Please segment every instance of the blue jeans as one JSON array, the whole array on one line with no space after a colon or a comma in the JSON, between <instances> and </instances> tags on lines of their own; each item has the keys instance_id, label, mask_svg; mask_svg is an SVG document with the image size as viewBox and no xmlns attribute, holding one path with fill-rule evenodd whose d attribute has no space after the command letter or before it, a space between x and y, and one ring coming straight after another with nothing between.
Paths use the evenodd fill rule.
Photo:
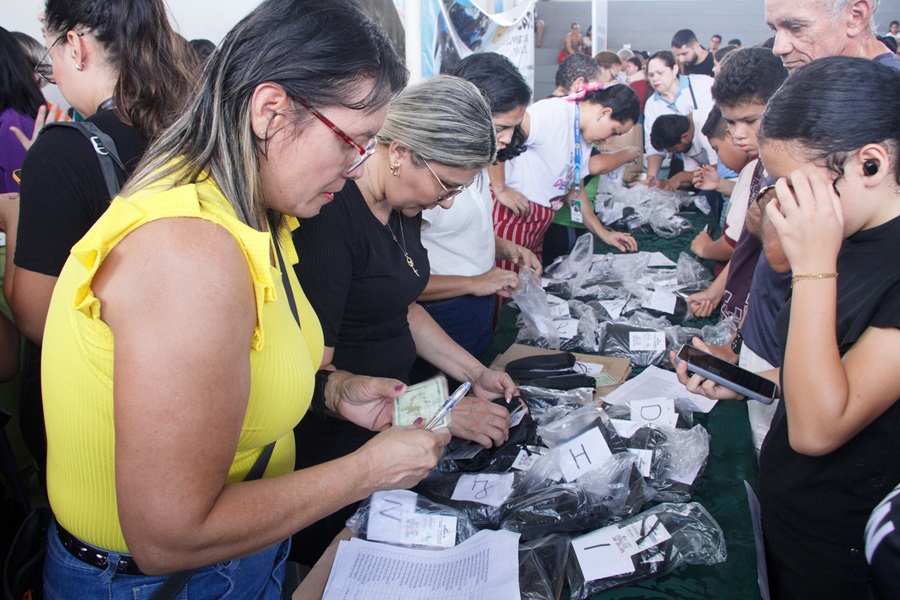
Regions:
<instances>
[{"instance_id":1,"label":"blue jeans","mask_svg":"<svg viewBox=\"0 0 900 600\"><path fill-rule=\"evenodd\" d=\"M449 336L476 358L486 350L492 339L493 333L492 320L493 296L479 297L468 295L447 299L420 303Z\"/></svg>"},{"instance_id":2,"label":"blue jeans","mask_svg":"<svg viewBox=\"0 0 900 600\"><path fill-rule=\"evenodd\" d=\"M110 553L107 569L100 569L87 564L72 556L61 543L54 523L48 531L47 551L44 568L44 596L47 600L126 599L142 600L150 598L168 576L131 575L115 573L120 554ZM247 557L198 569L177 597L182 600L212 599L227 598L231 600L279 600L283 583L290 540L285 540L281 544Z\"/></svg>"}]
</instances>

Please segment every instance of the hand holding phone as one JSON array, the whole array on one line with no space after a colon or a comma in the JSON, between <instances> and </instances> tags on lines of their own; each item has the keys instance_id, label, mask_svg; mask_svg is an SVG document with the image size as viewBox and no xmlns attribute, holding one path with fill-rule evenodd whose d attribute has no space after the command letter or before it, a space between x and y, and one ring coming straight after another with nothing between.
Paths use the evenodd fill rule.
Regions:
<instances>
[{"instance_id":1,"label":"hand holding phone","mask_svg":"<svg viewBox=\"0 0 900 600\"><path fill-rule=\"evenodd\" d=\"M777 396L777 387L775 383L763 377L725 361L689 344L684 344L675 358L676 364L683 362L687 363L687 370L702 376L724 387L765 404L771 404Z\"/></svg>"}]
</instances>

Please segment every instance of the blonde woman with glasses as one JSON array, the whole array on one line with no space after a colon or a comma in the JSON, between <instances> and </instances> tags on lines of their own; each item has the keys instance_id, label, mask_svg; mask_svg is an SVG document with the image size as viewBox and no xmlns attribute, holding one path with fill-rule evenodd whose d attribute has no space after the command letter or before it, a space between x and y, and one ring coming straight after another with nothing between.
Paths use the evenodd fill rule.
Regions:
<instances>
[{"instance_id":1,"label":"blonde woman with glasses","mask_svg":"<svg viewBox=\"0 0 900 600\"><path fill-rule=\"evenodd\" d=\"M404 90L392 103L373 154L362 172L345 186L315 219L305 220L293 235L299 259L297 273L301 284L322 323L325 339L323 364L364 375L395 378L410 384L410 371L418 355L457 381L470 381L478 398L466 398L452 411L451 433L490 446L508 439L509 411L486 400L500 396L511 397L515 389L507 374L489 369L455 343L416 301L430 279L428 256L420 241L422 210L435 207L449 208L461 192L469 187L496 155L497 142L489 106L477 87L457 77L439 76ZM374 434L338 418L307 419L297 428L298 469L350 454ZM346 515L338 514L317 526L317 531L305 530L295 540L300 563L312 564L343 525Z\"/></svg>"},{"instance_id":2,"label":"blonde woman with glasses","mask_svg":"<svg viewBox=\"0 0 900 600\"><path fill-rule=\"evenodd\" d=\"M376 490L412 487L436 464L449 433L391 427L350 456L295 473L294 427L311 406L377 431L387 427L400 382L333 373L316 386L323 353L322 330L293 273L294 254L287 228L293 217L312 218L350 178L363 173L360 152L383 124L389 99L404 86L407 73L386 34L351 0L270 0L257 7L228 34L207 65L195 97L176 122L159 136L128 184L90 231L75 245L55 287L44 336L43 383L49 453L48 496L58 524L49 530L44 579L47 598L151 597L163 587L178 598L280 598L290 534ZM326 119L356 143L350 145L322 124Z\"/></svg>"}]
</instances>

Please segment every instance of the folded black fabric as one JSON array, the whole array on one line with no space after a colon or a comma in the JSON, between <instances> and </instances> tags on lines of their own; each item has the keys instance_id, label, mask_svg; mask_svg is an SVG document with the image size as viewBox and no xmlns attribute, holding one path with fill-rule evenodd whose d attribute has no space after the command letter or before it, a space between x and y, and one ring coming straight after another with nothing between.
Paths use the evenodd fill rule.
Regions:
<instances>
[{"instance_id":1,"label":"folded black fabric","mask_svg":"<svg viewBox=\"0 0 900 600\"><path fill-rule=\"evenodd\" d=\"M530 380L555 375L574 373L573 367L576 361L575 356L567 352L562 353L545 354L530 356L510 361L506 367L506 371L514 380Z\"/></svg>"}]
</instances>

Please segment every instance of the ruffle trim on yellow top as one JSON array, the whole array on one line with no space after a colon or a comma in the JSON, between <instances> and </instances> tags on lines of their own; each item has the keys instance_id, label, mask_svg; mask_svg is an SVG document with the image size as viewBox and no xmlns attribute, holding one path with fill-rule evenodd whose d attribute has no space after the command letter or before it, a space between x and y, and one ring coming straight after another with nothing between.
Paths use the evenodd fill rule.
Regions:
<instances>
[{"instance_id":1,"label":"ruffle trim on yellow top","mask_svg":"<svg viewBox=\"0 0 900 600\"><path fill-rule=\"evenodd\" d=\"M100 302L91 289L93 279L106 258L115 246L130 233L142 225L162 218L193 217L206 219L223 227L238 238L250 268L255 294L257 320L251 343L251 349L259 350L263 347L262 314L264 304L277 299L271 268L272 239L268 232L261 232L241 223L228 201L211 181L202 179L200 183L180 185L174 188L162 189L158 186L151 186L127 198L116 197L102 218L111 224L105 227L93 227L72 249L71 253L89 272L77 287L74 297L74 308L95 321L101 318ZM297 264L298 258L288 228L281 228L279 242L287 265ZM295 218L291 230L298 224Z\"/></svg>"}]
</instances>

